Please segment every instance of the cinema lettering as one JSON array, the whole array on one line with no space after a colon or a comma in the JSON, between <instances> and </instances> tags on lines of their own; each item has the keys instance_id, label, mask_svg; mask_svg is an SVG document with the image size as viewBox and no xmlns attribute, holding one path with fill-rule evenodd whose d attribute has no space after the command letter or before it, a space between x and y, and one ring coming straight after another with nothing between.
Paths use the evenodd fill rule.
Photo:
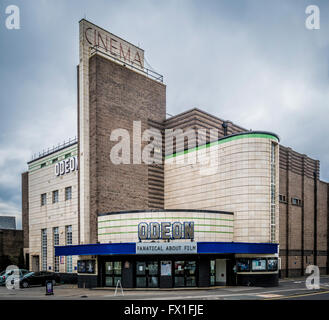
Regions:
<instances>
[{"instance_id":1,"label":"cinema lettering","mask_svg":"<svg viewBox=\"0 0 329 320\"><path fill-rule=\"evenodd\" d=\"M120 60L143 69L144 65L144 55L142 50L134 46L118 37L95 26L85 21L84 28L84 38L87 43L92 47L94 47L101 51L111 55Z\"/></svg>"},{"instance_id":2,"label":"cinema lettering","mask_svg":"<svg viewBox=\"0 0 329 320\"><path fill-rule=\"evenodd\" d=\"M147 223L142 221L138 226L138 238L141 240L153 240L162 239L166 240L173 239L171 240L184 239L194 239L194 222L182 222L184 223L176 222L173 223L169 222L161 222L163 223L153 222Z\"/></svg>"},{"instance_id":3,"label":"cinema lettering","mask_svg":"<svg viewBox=\"0 0 329 320\"><path fill-rule=\"evenodd\" d=\"M62 161L56 163L55 168L55 175L57 176L61 176L69 173L78 170L78 160L76 156L75 157L71 157Z\"/></svg>"}]
</instances>

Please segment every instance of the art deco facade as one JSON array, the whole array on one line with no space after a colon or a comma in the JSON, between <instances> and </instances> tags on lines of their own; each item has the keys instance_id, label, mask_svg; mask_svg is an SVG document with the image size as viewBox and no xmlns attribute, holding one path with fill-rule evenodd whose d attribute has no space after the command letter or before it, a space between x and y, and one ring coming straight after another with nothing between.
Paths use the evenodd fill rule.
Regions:
<instances>
[{"instance_id":1,"label":"art deco facade","mask_svg":"<svg viewBox=\"0 0 329 320\"><path fill-rule=\"evenodd\" d=\"M319 162L281 145L277 135L269 132L249 131L196 108L166 119L166 87L161 76L143 67L143 50L84 20L80 20L80 63L78 67L78 140L40 155L28 163L30 170L22 175L23 191L23 225L25 233L25 251L29 255L30 267L35 270L41 269L76 275L80 286L114 286L120 281L124 287L171 287L234 284L277 285L279 276L301 275L308 264L318 264L322 273L328 273L328 184L319 180ZM119 128L134 138L129 152L131 160L135 159L134 144L147 145L133 125L137 120L140 124L140 133L149 128L162 132L162 146L155 151L160 155L161 163L144 163L116 164L111 161L110 153L120 139L111 139L112 132ZM176 141L172 153L165 148L170 137L165 134L172 129L196 130L206 129L203 139L191 146L183 139L181 144ZM197 159L206 155L214 155L216 160L205 165L198 161L188 162L192 158Z\"/></svg>"}]
</instances>

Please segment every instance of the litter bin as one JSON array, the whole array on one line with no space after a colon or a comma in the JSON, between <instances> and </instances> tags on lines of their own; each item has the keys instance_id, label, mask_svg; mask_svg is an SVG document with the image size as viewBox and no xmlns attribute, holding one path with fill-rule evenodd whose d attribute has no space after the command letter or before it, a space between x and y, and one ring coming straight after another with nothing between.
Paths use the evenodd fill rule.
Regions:
<instances>
[{"instance_id":1,"label":"litter bin","mask_svg":"<svg viewBox=\"0 0 329 320\"><path fill-rule=\"evenodd\" d=\"M46 280L46 295L51 295L55 294L53 292L53 282L52 280L48 280L47 282Z\"/></svg>"}]
</instances>

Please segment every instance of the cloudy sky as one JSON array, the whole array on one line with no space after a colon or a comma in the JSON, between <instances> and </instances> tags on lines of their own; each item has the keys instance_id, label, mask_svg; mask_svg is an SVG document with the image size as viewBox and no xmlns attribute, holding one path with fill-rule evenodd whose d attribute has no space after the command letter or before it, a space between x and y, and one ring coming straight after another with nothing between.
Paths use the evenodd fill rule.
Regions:
<instances>
[{"instance_id":1,"label":"cloudy sky","mask_svg":"<svg viewBox=\"0 0 329 320\"><path fill-rule=\"evenodd\" d=\"M328 123L329 105L329 1L299 0L215 0L177 0L167 1L145 0L123 1L101 0L0 0L0 191L0 214L15 215L21 228L21 191L20 174L27 169L26 163L33 154L76 135L76 66L78 62L78 21L85 17L92 22L143 48L148 62L155 70L164 75L164 80L167 86L167 112L174 115L194 107L198 107L223 119L230 120L248 129L272 131L280 135L282 144L321 161L321 180L329 180L329 127ZM305 26L305 9L309 4L318 5L320 9L320 30L308 30ZM17 30L9 30L5 28L6 7L13 4L20 8L21 28Z\"/></svg>"}]
</instances>

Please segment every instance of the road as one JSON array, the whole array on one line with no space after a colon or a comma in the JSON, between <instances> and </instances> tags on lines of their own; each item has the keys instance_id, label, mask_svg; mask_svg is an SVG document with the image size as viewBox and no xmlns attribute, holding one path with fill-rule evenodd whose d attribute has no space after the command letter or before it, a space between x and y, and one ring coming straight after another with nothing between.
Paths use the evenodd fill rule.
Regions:
<instances>
[{"instance_id":1,"label":"road","mask_svg":"<svg viewBox=\"0 0 329 320\"><path fill-rule=\"evenodd\" d=\"M284 300L329 300L329 276L322 276L320 282L320 289L316 290L310 290L305 287L305 279L301 278L297 279L280 280L280 286L272 288L246 287L220 287L208 289L201 289L197 288L176 290L177 289L165 290L160 289L146 290L130 290L124 289L123 296L119 288L116 295L115 290L107 288L87 289L80 289L73 285L60 285L54 287L54 296L45 296L45 287L34 287L25 289L13 290L9 290L5 287L0 287L0 300L58 300L56 299L65 300L163 300Z\"/></svg>"}]
</instances>

